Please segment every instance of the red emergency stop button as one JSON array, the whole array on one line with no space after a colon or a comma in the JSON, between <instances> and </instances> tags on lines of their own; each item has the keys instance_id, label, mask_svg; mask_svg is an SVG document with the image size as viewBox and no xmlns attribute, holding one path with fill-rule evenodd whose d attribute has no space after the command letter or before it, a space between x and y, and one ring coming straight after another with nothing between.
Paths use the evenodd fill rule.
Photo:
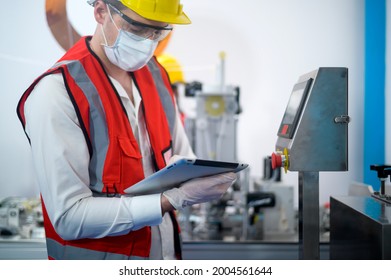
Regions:
<instances>
[{"instance_id":1,"label":"red emergency stop button","mask_svg":"<svg viewBox=\"0 0 391 280\"><path fill-rule=\"evenodd\" d=\"M280 154L272 153L271 160L272 165L272 169L276 169L277 168L282 167L282 156Z\"/></svg>"}]
</instances>

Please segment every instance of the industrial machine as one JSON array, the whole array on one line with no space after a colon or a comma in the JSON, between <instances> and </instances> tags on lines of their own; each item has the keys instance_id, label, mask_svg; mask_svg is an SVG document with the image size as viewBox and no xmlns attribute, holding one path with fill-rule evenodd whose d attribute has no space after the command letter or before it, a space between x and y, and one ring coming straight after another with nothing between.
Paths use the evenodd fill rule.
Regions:
<instances>
[{"instance_id":1,"label":"industrial machine","mask_svg":"<svg viewBox=\"0 0 391 280\"><path fill-rule=\"evenodd\" d=\"M299 195L299 240L300 250L299 255L301 259L319 259L319 238L320 233L319 218L319 171L348 171L348 124L350 120L348 113L348 69L341 67L322 67L307 74L301 76L294 86L279 128L275 151L272 155L272 163L273 169L282 167L286 171L298 171Z\"/></svg>"},{"instance_id":2,"label":"industrial machine","mask_svg":"<svg viewBox=\"0 0 391 280\"><path fill-rule=\"evenodd\" d=\"M226 85L224 76L225 72L225 54L220 52L220 61L217 70L216 84L203 84L199 82L194 82L186 84L186 92L185 96L195 99L195 114L193 118L189 119L185 123L185 127L196 154L199 158L224 161L238 161L237 152L237 125L241 111L240 102L240 87L233 85Z\"/></svg>"},{"instance_id":3,"label":"industrial machine","mask_svg":"<svg viewBox=\"0 0 391 280\"><path fill-rule=\"evenodd\" d=\"M195 113L194 118L188 118L185 122L185 128L189 139L195 153L199 158L232 162L238 162L237 149L237 128L240 111L240 91L238 86L224 85L224 56L221 60L218 81L215 85L207 85L196 82L188 84L186 90L186 96L194 98L195 104ZM190 240L229 240L233 241L243 239L243 205L242 205L244 194L248 191L249 179L249 170L245 170L237 174L239 177L233 188L218 202L204 204L187 209L181 214L185 215L183 221L184 223L182 231Z\"/></svg>"},{"instance_id":4,"label":"industrial machine","mask_svg":"<svg viewBox=\"0 0 391 280\"><path fill-rule=\"evenodd\" d=\"M226 85L225 80L225 54L220 52L220 60L217 69L216 84L203 84L199 82L191 82L186 85L185 97L193 99L195 106L195 114L187 117L185 121L185 129L193 149L198 158L231 162L238 162L237 149L237 127L241 111L240 102L240 87L233 85ZM249 188L249 169L238 173L238 179L232 189L218 202L204 204L187 209L179 214L184 239L197 240L240 240L245 238L243 230L248 220L243 218L245 207L245 196Z\"/></svg>"},{"instance_id":5,"label":"industrial machine","mask_svg":"<svg viewBox=\"0 0 391 280\"><path fill-rule=\"evenodd\" d=\"M249 199L247 205L250 213L257 218L250 220L249 228L248 239L253 240L297 242L297 218L296 211L294 208L294 190L293 186L289 186L278 180L263 180L258 179L254 181L254 191L248 194ZM254 198L258 198L253 204ZM251 206L255 210L251 211Z\"/></svg>"},{"instance_id":6,"label":"industrial machine","mask_svg":"<svg viewBox=\"0 0 391 280\"><path fill-rule=\"evenodd\" d=\"M197 117L195 121L196 128L195 132L195 152L199 157L224 161L237 161L237 145L236 141L238 116L239 110L239 91L238 87L230 86L210 86L204 85L201 91L197 92L196 96L197 112Z\"/></svg>"},{"instance_id":7,"label":"industrial machine","mask_svg":"<svg viewBox=\"0 0 391 280\"><path fill-rule=\"evenodd\" d=\"M19 239L42 238L40 233L43 232L43 218L40 200L38 199L30 199L19 197L8 197L0 200L0 239Z\"/></svg>"},{"instance_id":8,"label":"industrial machine","mask_svg":"<svg viewBox=\"0 0 391 280\"><path fill-rule=\"evenodd\" d=\"M391 175L391 165L371 165L370 169L377 172L378 177L380 181L380 191L376 191L372 193L342 197L331 197L330 240L330 259L343 259L354 260L361 259L365 260L374 259L391 259L391 198L390 194L386 192L385 182Z\"/></svg>"}]
</instances>

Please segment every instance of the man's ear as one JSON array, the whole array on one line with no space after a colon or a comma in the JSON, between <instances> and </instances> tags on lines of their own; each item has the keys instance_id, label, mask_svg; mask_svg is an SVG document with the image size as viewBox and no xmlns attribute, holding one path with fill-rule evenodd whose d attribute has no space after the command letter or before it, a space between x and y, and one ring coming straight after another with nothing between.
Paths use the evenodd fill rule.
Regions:
<instances>
[{"instance_id":1,"label":"man's ear","mask_svg":"<svg viewBox=\"0 0 391 280\"><path fill-rule=\"evenodd\" d=\"M103 24L106 17L108 13L108 8L106 4L101 0L99 0L95 2L94 7L94 15L95 19L99 24Z\"/></svg>"}]
</instances>

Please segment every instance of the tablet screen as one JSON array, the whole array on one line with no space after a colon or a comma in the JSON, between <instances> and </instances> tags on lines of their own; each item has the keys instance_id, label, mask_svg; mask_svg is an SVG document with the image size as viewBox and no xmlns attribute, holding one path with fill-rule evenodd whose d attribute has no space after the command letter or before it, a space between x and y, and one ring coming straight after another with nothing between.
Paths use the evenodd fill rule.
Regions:
<instances>
[{"instance_id":1,"label":"tablet screen","mask_svg":"<svg viewBox=\"0 0 391 280\"><path fill-rule=\"evenodd\" d=\"M125 190L125 194L136 195L143 195L157 193L161 193L168 189L179 186L182 183L195 178L204 177L229 172L238 172L248 167L248 164L240 163L216 161L197 159L189 159L183 158L169 165L148 177Z\"/></svg>"}]
</instances>

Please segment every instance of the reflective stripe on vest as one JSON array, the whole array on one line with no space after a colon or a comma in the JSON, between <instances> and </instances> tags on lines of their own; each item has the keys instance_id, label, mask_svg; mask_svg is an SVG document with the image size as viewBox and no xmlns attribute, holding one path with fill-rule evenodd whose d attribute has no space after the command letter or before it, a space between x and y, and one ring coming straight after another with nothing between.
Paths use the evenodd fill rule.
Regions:
<instances>
[{"instance_id":1,"label":"reflective stripe on vest","mask_svg":"<svg viewBox=\"0 0 391 280\"><path fill-rule=\"evenodd\" d=\"M109 144L109 140L106 120L105 118L105 114L101 100L96 88L88 76L82 64L78 61L62 61L55 64L56 68L62 65L66 65L72 77L76 83L81 89L85 95L88 101L90 110L90 116L91 120L90 125L90 132L91 134L90 139L95 139L91 142L92 146L92 155L89 166L90 184L91 189L97 192L101 192L103 185L102 181L103 169Z\"/></svg>"},{"instance_id":2,"label":"reflective stripe on vest","mask_svg":"<svg viewBox=\"0 0 391 280\"><path fill-rule=\"evenodd\" d=\"M160 70L153 59L151 59L147 65L149 70L151 73L154 79L159 95L162 104L167 118L170 130L171 135L173 135L175 123L176 114L175 107L171 98L170 94L164 84Z\"/></svg>"},{"instance_id":3,"label":"reflective stripe on vest","mask_svg":"<svg viewBox=\"0 0 391 280\"><path fill-rule=\"evenodd\" d=\"M58 242L50 238L46 238L46 243L48 250L48 259L55 259L70 260L74 259L85 260L141 260L149 259L135 256L127 256L127 255L104 252L77 247L68 245L64 246Z\"/></svg>"}]
</instances>

